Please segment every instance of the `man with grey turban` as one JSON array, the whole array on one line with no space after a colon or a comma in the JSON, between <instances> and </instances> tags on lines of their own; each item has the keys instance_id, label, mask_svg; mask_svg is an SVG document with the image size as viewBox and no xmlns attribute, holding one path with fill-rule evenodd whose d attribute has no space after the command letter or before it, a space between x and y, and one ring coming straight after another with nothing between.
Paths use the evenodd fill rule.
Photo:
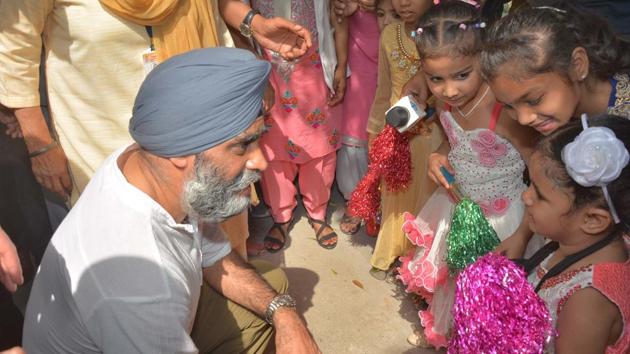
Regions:
<instances>
[{"instance_id":1,"label":"man with grey turban","mask_svg":"<svg viewBox=\"0 0 630 354\"><path fill-rule=\"evenodd\" d=\"M264 353L275 327L277 353L318 353L318 348L296 311L293 299L286 293L287 281L282 271L262 263L249 265L233 251L216 223L241 211L248 206L250 185L267 166L257 142L264 129L261 113L262 99L270 69L269 63L255 59L251 53L239 49L216 48L197 50L171 58L153 70L142 85L136 98L129 130L136 143L118 150L104 162L51 240L35 280L25 315L24 346L27 353Z\"/></svg>"}]
</instances>

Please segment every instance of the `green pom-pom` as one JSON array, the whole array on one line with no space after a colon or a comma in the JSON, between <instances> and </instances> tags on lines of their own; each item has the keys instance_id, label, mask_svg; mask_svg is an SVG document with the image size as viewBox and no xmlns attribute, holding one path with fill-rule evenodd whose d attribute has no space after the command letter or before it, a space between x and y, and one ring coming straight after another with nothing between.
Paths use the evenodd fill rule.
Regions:
<instances>
[{"instance_id":1,"label":"green pom-pom","mask_svg":"<svg viewBox=\"0 0 630 354\"><path fill-rule=\"evenodd\" d=\"M495 231L486 219L480 206L469 199L463 199L455 208L452 219L451 226L447 239L447 253L446 260L449 268L453 273L464 268L470 264L474 263L478 257L482 256L496 248L500 241Z\"/></svg>"}]
</instances>

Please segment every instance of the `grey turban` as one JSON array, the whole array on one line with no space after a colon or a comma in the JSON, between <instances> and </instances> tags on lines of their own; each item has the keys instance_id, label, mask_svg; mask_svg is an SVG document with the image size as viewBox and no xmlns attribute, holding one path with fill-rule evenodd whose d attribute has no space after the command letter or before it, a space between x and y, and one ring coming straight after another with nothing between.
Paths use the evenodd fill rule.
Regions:
<instances>
[{"instance_id":1,"label":"grey turban","mask_svg":"<svg viewBox=\"0 0 630 354\"><path fill-rule=\"evenodd\" d=\"M129 131L134 140L146 150L156 155L167 157L185 156L199 153L231 139L246 130L260 114L264 92L271 67L269 63L256 59L253 54L245 50L230 48L209 48L192 51L173 57L156 67L147 77L141 86L133 108L133 114L129 126Z\"/></svg>"}]
</instances>

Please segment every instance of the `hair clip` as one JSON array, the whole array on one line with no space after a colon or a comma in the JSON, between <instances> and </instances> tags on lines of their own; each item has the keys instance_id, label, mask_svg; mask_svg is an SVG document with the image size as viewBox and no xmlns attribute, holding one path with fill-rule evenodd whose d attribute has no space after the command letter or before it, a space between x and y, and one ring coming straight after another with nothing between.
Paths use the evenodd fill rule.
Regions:
<instances>
[{"instance_id":1,"label":"hair clip","mask_svg":"<svg viewBox=\"0 0 630 354\"><path fill-rule=\"evenodd\" d=\"M537 6L532 8L534 9L549 10L558 13L563 14L567 14L567 11L562 9L559 9L555 7L549 6Z\"/></svg>"},{"instance_id":2,"label":"hair clip","mask_svg":"<svg viewBox=\"0 0 630 354\"><path fill-rule=\"evenodd\" d=\"M480 5L477 1L471 0L459 0L461 1L471 5L475 7L475 8L479 8L480 6Z\"/></svg>"},{"instance_id":3,"label":"hair clip","mask_svg":"<svg viewBox=\"0 0 630 354\"><path fill-rule=\"evenodd\" d=\"M479 22L472 25L473 28L478 28L476 29L482 28L480 29L486 28L486 23L482 21L483 22Z\"/></svg>"},{"instance_id":4,"label":"hair clip","mask_svg":"<svg viewBox=\"0 0 630 354\"><path fill-rule=\"evenodd\" d=\"M417 36L418 36L423 33L423 29L424 28L420 27L418 28L414 31L411 32L411 37L414 38Z\"/></svg>"},{"instance_id":5,"label":"hair clip","mask_svg":"<svg viewBox=\"0 0 630 354\"><path fill-rule=\"evenodd\" d=\"M459 25L459 29L464 30L465 30L469 27L464 23L460 23Z\"/></svg>"},{"instance_id":6,"label":"hair clip","mask_svg":"<svg viewBox=\"0 0 630 354\"><path fill-rule=\"evenodd\" d=\"M583 131L571 142L562 149L561 156L570 177L578 184L584 187L591 187L596 186L601 188L615 224L620 223L620 219L615 208L606 185L616 180L630 161L630 155L623 142L617 138L613 130L606 127L589 127L586 113L581 118Z\"/></svg>"}]
</instances>

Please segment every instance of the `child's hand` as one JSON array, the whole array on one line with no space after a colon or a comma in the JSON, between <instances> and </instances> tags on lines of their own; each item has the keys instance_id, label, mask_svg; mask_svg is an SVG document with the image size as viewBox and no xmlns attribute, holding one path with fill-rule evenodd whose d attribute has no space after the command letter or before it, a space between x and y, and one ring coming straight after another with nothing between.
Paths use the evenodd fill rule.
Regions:
<instances>
[{"instance_id":1,"label":"child's hand","mask_svg":"<svg viewBox=\"0 0 630 354\"><path fill-rule=\"evenodd\" d=\"M370 11L374 11L376 8L376 0L358 0L359 8L360 6L363 10Z\"/></svg>"},{"instance_id":2,"label":"child's hand","mask_svg":"<svg viewBox=\"0 0 630 354\"><path fill-rule=\"evenodd\" d=\"M342 102L345 94L346 84L346 71L345 67L338 66L335 72L333 79L333 84L334 92L332 92L330 97L328 101L328 106L335 106Z\"/></svg>"},{"instance_id":3,"label":"child's hand","mask_svg":"<svg viewBox=\"0 0 630 354\"><path fill-rule=\"evenodd\" d=\"M428 175L436 184L444 186L446 189L450 189L450 185L442 174L440 170L441 166L445 168L453 175L455 175L455 171L449 162L447 156L436 152L437 153L431 153L429 157L429 170Z\"/></svg>"},{"instance_id":4,"label":"child's hand","mask_svg":"<svg viewBox=\"0 0 630 354\"><path fill-rule=\"evenodd\" d=\"M334 11L338 18L340 22L342 17L348 17L354 14L359 7L359 3L355 0L334 0L333 5Z\"/></svg>"},{"instance_id":5,"label":"child's hand","mask_svg":"<svg viewBox=\"0 0 630 354\"><path fill-rule=\"evenodd\" d=\"M505 255L508 259L515 259L522 258L525 252L528 243L528 239L517 233L516 233L501 242L497 247L494 252L496 253Z\"/></svg>"}]
</instances>

